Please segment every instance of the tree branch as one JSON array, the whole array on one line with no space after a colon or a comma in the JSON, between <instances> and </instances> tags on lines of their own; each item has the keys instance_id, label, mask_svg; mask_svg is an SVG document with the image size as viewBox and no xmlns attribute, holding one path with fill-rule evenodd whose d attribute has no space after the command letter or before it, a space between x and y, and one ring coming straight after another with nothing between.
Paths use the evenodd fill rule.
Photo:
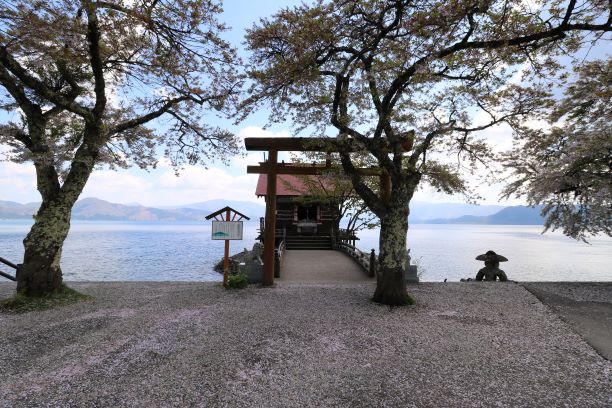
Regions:
<instances>
[{"instance_id":1,"label":"tree branch","mask_svg":"<svg viewBox=\"0 0 612 408\"><path fill-rule=\"evenodd\" d=\"M89 1L86 7L86 12L88 20L87 29L87 37L89 45L89 49L90 63L94 78L95 105L92 112L95 118L99 119L102 115L105 109L107 100L105 91L104 64L101 57L100 42L101 34L99 30L97 14L96 10Z\"/></svg>"},{"instance_id":2,"label":"tree branch","mask_svg":"<svg viewBox=\"0 0 612 408\"><path fill-rule=\"evenodd\" d=\"M5 45L0 45L0 64L3 66L22 82L23 84L32 89L51 102L64 108L69 111L88 119L92 118L90 110L78 104L72 99L64 95L60 92L55 92L43 82L28 73L14 58L9 52Z\"/></svg>"}]
</instances>

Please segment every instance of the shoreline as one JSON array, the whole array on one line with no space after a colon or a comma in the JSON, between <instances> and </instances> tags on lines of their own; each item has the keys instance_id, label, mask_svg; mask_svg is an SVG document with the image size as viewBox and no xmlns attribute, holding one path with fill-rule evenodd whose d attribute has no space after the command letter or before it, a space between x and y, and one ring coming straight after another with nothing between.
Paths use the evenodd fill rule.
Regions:
<instances>
[{"instance_id":1,"label":"shoreline","mask_svg":"<svg viewBox=\"0 0 612 408\"><path fill-rule=\"evenodd\" d=\"M612 363L601 356L549 305L543 303L521 284L459 283L422 283L408 287L418 303L413 307L391 308L369 301L374 284L316 284L280 283L272 289L253 286L239 291L226 291L216 282L67 282L71 287L96 298L92 301L81 302L54 309L17 314L0 313L0 364L4 369L0 400L11 406L78 406L82 405L129 406L311 406L490 406L517 407L562 405L603 407L611 404ZM604 303L597 296L610 301L611 283L595 284L597 291L582 283L542 283L562 297L572 296L572 301ZM13 284L0 284L0 299L12 295Z\"/></svg>"}]
</instances>

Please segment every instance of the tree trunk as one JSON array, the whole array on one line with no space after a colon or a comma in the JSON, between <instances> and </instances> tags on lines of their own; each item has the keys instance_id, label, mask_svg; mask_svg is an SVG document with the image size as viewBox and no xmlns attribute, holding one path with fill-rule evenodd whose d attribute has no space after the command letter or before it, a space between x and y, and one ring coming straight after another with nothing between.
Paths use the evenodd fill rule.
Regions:
<instances>
[{"instance_id":1,"label":"tree trunk","mask_svg":"<svg viewBox=\"0 0 612 408\"><path fill-rule=\"evenodd\" d=\"M51 202L43 202L35 218L35 222L30 231L23 242L25 250L23 265L19 268L17 291L30 296L41 296L46 294L59 292L62 287L62 274L60 263L62 247L70 227L70 219L72 204L64 203L58 199Z\"/></svg>"},{"instance_id":2,"label":"tree trunk","mask_svg":"<svg viewBox=\"0 0 612 408\"><path fill-rule=\"evenodd\" d=\"M84 143L77 151L66 180L61 187L53 165L44 160L35 163L37 174L37 187L42 197L42 203L35 217L35 222L30 231L24 240L24 260L18 271L17 278L17 292L30 296L42 296L47 294L56 293L62 290L62 274L60 263L63 244L69 232L72 209L83 189L92 171L99 152L99 145L89 144ZM90 129L86 137L92 139L98 134L97 129Z\"/></svg>"},{"instance_id":3,"label":"tree trunk","mask_svg":"<svg viewBox=\"0 0 612 408\"><path fill-rule=\"evenodd\" d=\"M388 305L404 305L412 303L407 293L405 284L404 273L406 257L406 237L408 228L407 215L407 211L396 211L394 210L381 220L379 244L379 254L377 266L377 284L373 299L376 302Z\"/></svg>"},{"instance_id":4,"label":"tree trunk","mask_svg":"<svg viewBox=\"0 0 612 408\"><path fill-rule=\"evenodd\" d=\"M415 179L414 186L410 184L404 185L394 184L391 193L390 201L387 205L387 211L380 217L379 255L377 266L377 285L372 301L393 306L405 305L415 303L407 292L404 274L407 252L406 240L408 229L408 217L409 213L408 205L419 179Z\"/></svg>"}]
</instances>

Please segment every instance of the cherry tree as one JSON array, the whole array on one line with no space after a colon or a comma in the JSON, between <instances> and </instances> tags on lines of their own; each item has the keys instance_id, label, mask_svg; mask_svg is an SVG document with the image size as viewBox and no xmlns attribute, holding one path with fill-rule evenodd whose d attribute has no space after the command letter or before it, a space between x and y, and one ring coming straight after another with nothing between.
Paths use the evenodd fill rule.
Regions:
<instances>
[{"instance_id":1,"label":"cherry tree","mask_svg":"<svg viewBox=\"0 0 612 408\"><path fill-rule=\"evenodd\" d=\"M551 129L534 128L525 126L516 129L516 147L504 156L504 165L512 171L514 178L504 191L505 196L526 197L529 205L543 205L542 213L546 217L544 230L561 228L565 234L573 238L585 240L588 236L602 233L612 237L612 59L587 62L576 69L577 80L566 89L564 98L551 104L548 120Z\"/></svg>"},{"instance_id":2,"label":"cherry tree","mask_svg":"<svg viewBox=\"0 0 612 408\"><path fill-rule=\"evenodd\" d=\"M413 302L406 292L404 277L409 206L416 188L422 183L429 183L443 192L467 192L464 176L493 155L487 140L479 136L480 131L502 123L516 126L527 116L542 114L545 109L541 102L548 94L547 76L561 67L554 63L554 56L575 52L581 45L587 32L605 33L611 30L610 3L598 0L580 2L555 0L522 2L503 0L388 0L382 1L354 0L320 1L281 10L277 14L254 25L247 33L247 44L252 53L250 78L253 82L249 97L242 106L243 115L261 107L271 108L270 121L292 121L298 130L313 129L318 136L326 136L331 127L336 145L347 147L339 151L343 168L350 177L353 187L380 221L380 232L377 283L373 301L390 305L402 305ZM355 149L371 155L391 182L390 194L379 195L367 185L354 162ZM519 77L522 71L531 76L528 84Z\"/></svg>"},{"instance_id":3,"label":"cherry tree","mask_svg":"<svg viewBox=\"0 0 612 408\"><path fill-rule=\"evenodd\" d=\"M205 123L209 112L224 113L225 107L234 102L240 82L236 76L236 52L219 36L227 28L216 19L222 8L216 1L182 0L79 0L22 1L0 2L0 84L4 89L2 108L12 113L13 120L2 123L0 142L8 147L7 158L19 162L32 162L36 170L36 181L42 200L33 225L24 241L25 255L17 274L17 290L27 295L41 295L62 291L61 250L69 230L71 211L94 169L100 166L123 167L134 165L144 168L155 166L161 151L177 166L208 161L216 157L223 159L237 150L236 140L231 133Z\"/></svg>"}]
</instances>

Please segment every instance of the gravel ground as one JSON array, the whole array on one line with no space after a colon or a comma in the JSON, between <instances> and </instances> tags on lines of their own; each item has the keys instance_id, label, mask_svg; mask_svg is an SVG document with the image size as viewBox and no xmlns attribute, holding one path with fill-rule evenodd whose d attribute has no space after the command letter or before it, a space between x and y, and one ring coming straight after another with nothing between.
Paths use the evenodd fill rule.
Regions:
<instances>
[{"instance_id":1,"label":"gravel ground","mask_svg":"<svg viewBox=\"0 0 612 408\"><path fill-rule=\"evenodd\" d=\"M71 283L73 288L94 296L96 300L28 314L0 314L0 406L110 406L303 407L307 406L400 407L612 407L612 363L603 358L538 299L518 284L454 283L425 283L409 287L418 304L412 307L394 309L369 302L373 284L328 285L280 284L274 288L251 287L241 291L225 291L215 283ZM0 298L10 295L14 286L7 284L0 285Z\"/></svg>"},{"instance_id":2,"label":"gravel ground","mask_svg":"<svg viewBox=\"0 0 612 408\"><path fill-rule=\"evenodd\" d=\"M612 362L612 282L539 282L535 283L525 283L522 285L555 312L604 357Z\"/></svg>"}]
</instances>

